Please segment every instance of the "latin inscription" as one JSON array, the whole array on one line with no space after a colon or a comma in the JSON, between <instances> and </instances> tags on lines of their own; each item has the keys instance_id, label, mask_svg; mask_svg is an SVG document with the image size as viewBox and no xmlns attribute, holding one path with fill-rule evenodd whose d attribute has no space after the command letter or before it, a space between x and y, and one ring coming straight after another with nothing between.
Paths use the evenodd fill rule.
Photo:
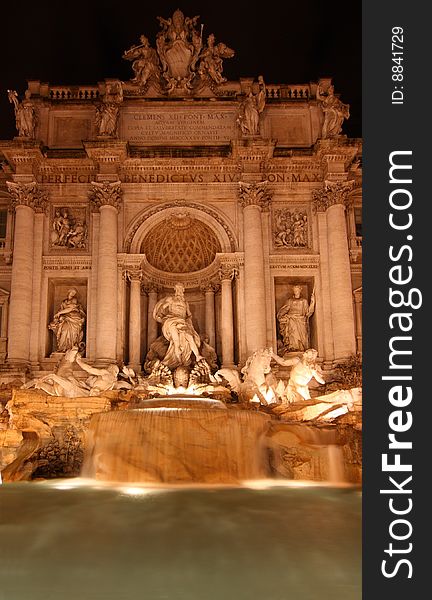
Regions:
<instances>
[{"instance_id":1,"label":"latin inscription","mask_svg":"<svg viewBox=\"0 0 432 600\"><path fill-rule=\"evenodd\" d=\"M240 181L241 175L237 173L217 173L193 171L167 172L152 171L151 173L147 172L134 172L123 172L119 174L119 180L124 183L164 184L169 183L234 183ZM39 184L65 184L90 183L96 175L87 173L72 173L45 173L39 174L36 178ZM276 173L272 172L263 177L271 183L297 183L320 182L323 176L318 172L312 172L300 173L296 172L282 173Z\"/></svg>"},{"instance_id":2,"label":"latin inscription","mask_svg":"<svg viewBox=\"0 0 432 600\"><path fill-rule=\"evenodd\" d=\"M121 138L134 143L156 144L177 143L185 144L192 143L228 143L235 135L235 114L231 112L178 112L161 111L149 113L123 113L121 124Z\"/></svg>"}]
</instances>

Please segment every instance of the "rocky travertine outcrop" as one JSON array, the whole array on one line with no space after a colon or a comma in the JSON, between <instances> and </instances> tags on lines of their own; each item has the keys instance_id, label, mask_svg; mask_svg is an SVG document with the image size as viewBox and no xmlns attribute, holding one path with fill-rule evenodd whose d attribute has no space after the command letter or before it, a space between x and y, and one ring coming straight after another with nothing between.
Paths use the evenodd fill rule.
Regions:
<instances>
[{"instance_id":1,"label":"rocky travertine outcrop","mask_svg":"<svg viewBox=\"0 0 432 600\"><path fill-rule=\"evenodd\" d=\"M6 404L7 422L3 422L4 429L0 430L0 468L4 482L29 479L36 476L40 477L77 476L81 468L83 439L91 416L96 413L110 410L113 398L105 397L68 398L54 397L38 391L17 389L13 391L11 400Z\"/></svg>"}]
</instances>

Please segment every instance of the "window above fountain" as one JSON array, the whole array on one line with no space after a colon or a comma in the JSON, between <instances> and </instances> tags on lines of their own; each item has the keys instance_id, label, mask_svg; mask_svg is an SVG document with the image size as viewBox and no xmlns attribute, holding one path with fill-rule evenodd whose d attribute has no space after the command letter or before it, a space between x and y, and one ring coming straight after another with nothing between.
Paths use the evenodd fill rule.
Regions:
<instances>
[{"instance_id":1,"label":"window above fountain","mask_svg":"<svg viewBox=\"0 0 432 600\"><path fill-rule=\"evenodd\" d=\"M198 271L210 265L214 260L217 253L222 251L220 244L214 232L202 221L193 217L186 210L171 215L163 221L154 226L146 236L142 244L141 251L152 266L162 271L174 273L186 273Z\"/></svg>"}]
</instances>

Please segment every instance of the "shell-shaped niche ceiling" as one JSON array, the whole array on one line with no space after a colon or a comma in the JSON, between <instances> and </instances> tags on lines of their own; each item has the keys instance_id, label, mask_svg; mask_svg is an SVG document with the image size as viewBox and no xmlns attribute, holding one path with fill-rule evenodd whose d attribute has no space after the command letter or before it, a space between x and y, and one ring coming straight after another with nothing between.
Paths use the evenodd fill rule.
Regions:
<instances>
[{"instance_id":1,"label":"shell-shaped niche ceiling","mask_svg":"<svg viewBox=\"0 0 432 600\"><path fill-rule=\"evenodd\" d=\"M210 265L214 260L216 253L221 252L221 246L214 232L203 222L193 217L187 212L180 212L171 215L163 221L154 226L146 236L142 244L141 253L145 254L148 261L152 266L164 272L177 273L188 273L200 270Z\"/></svg>"}]
</instances>

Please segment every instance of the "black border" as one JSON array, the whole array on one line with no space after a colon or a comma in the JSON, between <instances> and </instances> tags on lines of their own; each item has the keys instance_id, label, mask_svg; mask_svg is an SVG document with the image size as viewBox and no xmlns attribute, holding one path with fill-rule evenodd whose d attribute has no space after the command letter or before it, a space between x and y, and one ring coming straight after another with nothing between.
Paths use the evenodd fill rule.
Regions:
<instances>
[{"instance_id":1,"label":"black border","mask_svg":"<svg viewBox=\"0 0 432 600\"><path fill-rule=\"evenodd\" d=\"M429 282L431 209L429 174L432 169L429 156L431 79L427 69L430 56L430 20L427 15L427 2L395 0L390 1L363 0L363 210L364 216L363 243L364 402L363 566L363 598L367 600L386 598L394 600L425 598L431 595L427 574L429 561L428 539L431 528L429 480L430 476L430 437L431 409L428 346L431 329L429 292L427 286ZM394 578L386 579L381 572L382 560L389 556L383 553L390 540L388 528L392 518L388 505L388 497L379 494L389 477L381 472L381 454L387 450L389 429L388 418L392 408L388 400L389 383L380 379L388 373L389 338L393 335L389 327L389 286L388 271L391 265L387 249L392 243L400 245L402 235L391 231L389 224L389 153L395 150L412 150L413 198L413 242L413 286L422 289L423 307L412 311L414 320L412 350L413 400L410 406L414 419L412 429L404 435L413 442L413 451L405 453L413 463L412 486L413 512L408 516L413 526L412 542L413 552L404 556L413 563L412 579L407 578L408 569L401 567ZM392 27L404 27L404 105L392 105L391 94L395 84L392 80Z\"/></svg>"}]
</instances>

